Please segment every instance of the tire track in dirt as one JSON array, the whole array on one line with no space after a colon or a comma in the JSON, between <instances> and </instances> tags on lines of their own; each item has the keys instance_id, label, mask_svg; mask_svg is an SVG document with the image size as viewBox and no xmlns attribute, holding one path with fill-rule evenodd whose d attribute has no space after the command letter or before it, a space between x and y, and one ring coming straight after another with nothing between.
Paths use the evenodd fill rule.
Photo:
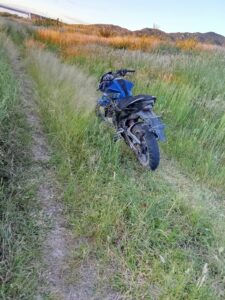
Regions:
<instances>
[{"instance_id":1,"label":"tire track in dirt","mask_svg":"<svg viewBox=\"0 0 225 300\"><path fill-rule=\"evenodd\" d=\"M45 295L49 295L55 299L77 300L96 299L104 299L113 300L122 299L124 298L111 291L111 288L101 282L100 276L98 273L94 259L83 262L83 264L75 267L71 262L76 251L80 247L88 243L87 238L75 239L69 227L65 214L65 209L62 203L62 194L59 183L57 181L54 168L50 164L51 152L39 118L37 105L35 101L35 91L33 83L26 74L24 63L15 45L9 39L5 44L15 76L19 80L23 106L27 119L29 125L32 131L32 159L35 171L35 177L30 179L36 182L38 186L37 199L41 204L45 215L50 223L50 229L45 239L43 246L43 256L44 270L41 275L41 280L42 284L38 293L37 299L44 299Z\"/></svg>"}]
</instances>

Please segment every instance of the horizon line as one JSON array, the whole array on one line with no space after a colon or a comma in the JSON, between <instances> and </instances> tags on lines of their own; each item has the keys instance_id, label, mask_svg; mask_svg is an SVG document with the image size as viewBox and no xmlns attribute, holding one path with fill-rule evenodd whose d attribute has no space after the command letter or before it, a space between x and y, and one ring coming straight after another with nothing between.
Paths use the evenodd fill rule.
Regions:
<instances>
[{"instance_id":1,"label":"horizon line","mask_svg":"<svg viewBox=\"0 0 225 300\"><path fill-rule=\"evenodd\" d=\"M158 30L167 34L184 33L199 33L203 34L210 33L215 33L217 34L225 37L225 35L217 33L218 32L212 31L201 32L199 31L187 31L181 32L177 31L169 32L159 29L161 28L147 27L132 30L122 26L115 24L108 24L99 22L95 23L91 23L85 22L82 20L73 18L65 15L60 17L54 16L54 17L42 12L39 10L32 8L25 7L20 5L16 7L17 6L10 6L0 2L0 9L2 8L7 10L11 10L22 14L34 14L45 17L46 18L58 20L64 23L71 25L100 25L113 26L117 26L123 29L125 29L131 32L140 31L146 29ZM74 23L71 22L76 22Z\"/></svg>"}]
</instances>

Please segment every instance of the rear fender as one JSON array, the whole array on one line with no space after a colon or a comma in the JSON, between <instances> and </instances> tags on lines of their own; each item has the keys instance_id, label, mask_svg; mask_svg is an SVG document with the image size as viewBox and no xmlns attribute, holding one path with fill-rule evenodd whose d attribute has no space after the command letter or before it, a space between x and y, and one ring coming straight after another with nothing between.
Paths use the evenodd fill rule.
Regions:
<instances>
[{"instance_id":1,"label":"rear fender","mask_svg":"<svg viewBox=\"0 0 225 300\"><path fill-rule=\"evenodd\" d=\"M136 114L140 117L156 136L159 140L164 141L166 140L164 131L165 127L165 126L161 121L160 117L156 115L153 111L140 111Z\"/></svg>"}]
</instances>

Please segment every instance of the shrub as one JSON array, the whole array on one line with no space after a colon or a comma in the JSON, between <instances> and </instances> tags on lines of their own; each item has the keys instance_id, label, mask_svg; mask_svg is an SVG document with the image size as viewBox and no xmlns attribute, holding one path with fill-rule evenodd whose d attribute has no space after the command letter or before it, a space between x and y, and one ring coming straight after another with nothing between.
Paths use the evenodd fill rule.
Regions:
<instances>
[{"instance_id":1,"label":"shrub","mask_svg":"<svg viewBox=\"0 0 225 300\"><path fill-rule=\"evenodd\" d=\"M191 38L193 39L189 38L191 39L180 40L176 42L176 46L181 49L184 50L188 51L191 50L195 50L197 47L198 43L195 39Z\"/></svg>"}]
</instances>

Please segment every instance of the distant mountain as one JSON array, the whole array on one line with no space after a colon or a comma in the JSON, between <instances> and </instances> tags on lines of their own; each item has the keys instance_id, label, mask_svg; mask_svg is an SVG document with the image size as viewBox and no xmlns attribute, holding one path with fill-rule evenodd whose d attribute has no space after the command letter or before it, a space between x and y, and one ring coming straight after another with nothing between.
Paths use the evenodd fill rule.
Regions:
<instances>
[{"instance_id":1,"label":"distant mountain","mask_svg":"<svg viewBox=\"0 0 225 300\"><path fill-rule=\"evenodd\" d=\"M96 27L96 29L110 31L112 35L128 35L132 33L133 32L127 29L116 25L106 24L94 24L92 25L83 25L81 26L88 27L86 26L92 27Z\"/></svg>"},{"instance_id":2,"label":"distant mountain","mask_svg":"<svg viewBox=\"0 0 225 300\"><path fill-rule=\"evenodd\" d=\"M93 30L93 26L102 36L106 37L119 35L122 36L138 36L140 37L145 36L156 37L161 39L165 41L175 41L189 39L194 39L199 42L209 44L221 46L225 46L225 36L212 32L202 33L198 32L192 33L187 32L167 33L161 30L154 28L146 28L139 30L132 31L122 27L116 25L106 24L94 24L90 25L78 24L74 24L73 27L86 28L91 27ZM32 19L32 15L41 17L43 16L25 12L25 14L29 14ZM14 8L8 7L11 11L21 11ZM4 14L0 12L0 16ZM48 17L42 17L44 18L48 19ZM0 7L4 7L1 5L0 3Z\"/></svg>"},{"instance_id":3,"label":"distant mountain","mask_svg":"<svg viewBox=\"0 0 225 300\"><path fill-rule=\"evenodd\" d=\"M164 39L170 39L167 33L158 29L152 28L143 28L145 29L133 31L131 32L137 36L153 36L158 37Z\"/></svg>"},{"instance_id":4,"label":"distant mountain","mask_svg":"<svg viewBox=\"0 0 225 300\"><path fill-rule=\"evenodd\" d=\"M206 43L220 46L225 45L225 37L222 35L218 34L214 32L200 33L199 32L193 33L186 32L182 33L181 32L173 33L167 33L161 30L152 28L145 28L141 30L138 30L132 31L122 27L113 25L105 24L96 24L93 26L95 26L100 29L104 29L109 30L115 35L125 35L146 36L152 36L160 38L164 40L173 41L188 39L194 39L201 43ZM85 25L83 26L87 26L89 25Z\"/></svg>"},{"instance_id":5,"label":"distant mountain","mask_svg":"<svg viewBox=\"0 0 225 300\"><path fill-rule=\"evenodd\" d=\"M195 39L199 42L202 43L206 43L210 44L219 45L220 46L225 45L225 37L219 34L213 32L201 33L198 32L194 33L189 33L187 32L183 33L177 32L179 33L172 33L168 34L171 39L177 41L175 40L191 39Z\"/></svg>"}]
</instances>

